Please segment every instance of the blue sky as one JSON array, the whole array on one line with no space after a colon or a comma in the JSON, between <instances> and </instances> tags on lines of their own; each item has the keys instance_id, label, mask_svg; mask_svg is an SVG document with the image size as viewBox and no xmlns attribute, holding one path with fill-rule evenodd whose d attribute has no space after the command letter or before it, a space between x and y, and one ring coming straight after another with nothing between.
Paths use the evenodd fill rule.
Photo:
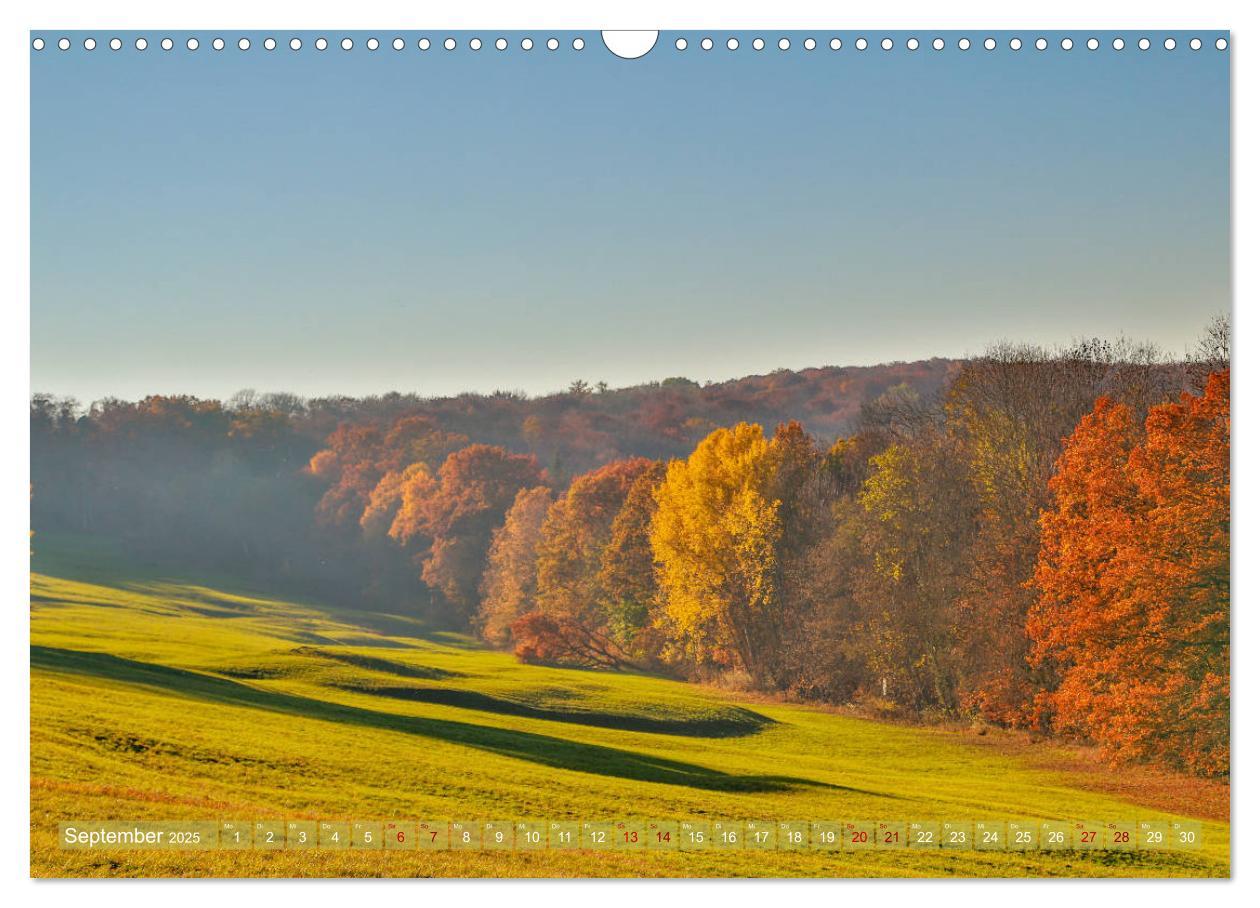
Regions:
<instances>
[{"instance_id":1,"label":"blue sky","mask_svg":"<svg viewBox=\"0 0 1260 908\"><path fill-rule=\"evenodd\" d=\"M1229 309L1229 52L1189 47L1137 49L1138 34L1123 33L1127 49L1087 51L1080 33L1073 51L1033 49L1038 34L999 32L997 51L973 47L908 50L854 49L855 33L819 33L817 50L791 49L751 50L752 33L738 33L740 50L699 50L700 32L681 53L668 32L642 60L618 60L589 32L584 51L544 50L545 33L527 53L512 32L509 51L470 48L417 50L418 32L381 32L382 49L314 50L315 33L299 33L304 49L263 50L260 32L242 53L235 33L196 33L202 47L160 51L156 32L143 53L123 31L124 49L81 50L83 33L69 33L76 49L31 51L32 388L84 398L182 392L221 398L243 387L306 394L560 389L576 378L622 385L675 375L714 380L783 368L973 354L999 338L1055 343L1120 332L1183 352L1211 316Z\"/></svg>"}]
</instances>

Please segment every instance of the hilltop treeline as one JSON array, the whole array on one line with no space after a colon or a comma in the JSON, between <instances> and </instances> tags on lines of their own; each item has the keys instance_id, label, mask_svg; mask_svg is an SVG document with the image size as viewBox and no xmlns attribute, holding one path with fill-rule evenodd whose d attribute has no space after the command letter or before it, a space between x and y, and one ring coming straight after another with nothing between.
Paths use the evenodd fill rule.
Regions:
<instances>
[{"instance_id":1,"label":"hilltop treeline","mask_svg":"<svg viewBox=\"0 0 1260 908\"><path fill-rule=\"evenodd\" d=\"M646 667L830 702L863 699L890 708L1056 730L1100 742L1118 759L1156 759L1211 775L1228 772L1229 407L1227 326L1221 322L1194 357L1179 362L1141 345L1089 341L1058 351L1007 343L963 362L934 361L869 370L810 370L705 387L679 380L619 392L577 383L564 395L310 401L244 394L224 404L177 397L94 404L87 412L57 399L36 396L31 410L35 525L109 535L150 551L209 558L233 569L299 579L329 594L417 609L434 619L470 628L525 660L592 667Z\"/></svg>"}]
</instances>

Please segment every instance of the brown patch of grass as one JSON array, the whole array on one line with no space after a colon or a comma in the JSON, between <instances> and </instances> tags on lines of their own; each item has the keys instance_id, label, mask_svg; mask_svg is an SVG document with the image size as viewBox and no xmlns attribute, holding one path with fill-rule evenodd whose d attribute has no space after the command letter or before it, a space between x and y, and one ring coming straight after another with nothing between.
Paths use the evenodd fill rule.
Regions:
<instances>
[{"instance_id":1,"label":"brown patch of grass","mask_svg":"<svg viewBox=\"0 0 1260 908\"><path fill-rule=\"evenodd\" d=\"M1006 755L1018 758L1033 768L1059 774L1067 778L1072 786L1121 798L1136 804L1175 814L1222 822L1230 822L1231 793L1229 781L1199 777L1148 764L1112 765L1098 747L1055 741L1042 741L1026 732L989 728L984 736L973 733L968 738L978 746L990 747Z\"/></svg>"}]
</instances>

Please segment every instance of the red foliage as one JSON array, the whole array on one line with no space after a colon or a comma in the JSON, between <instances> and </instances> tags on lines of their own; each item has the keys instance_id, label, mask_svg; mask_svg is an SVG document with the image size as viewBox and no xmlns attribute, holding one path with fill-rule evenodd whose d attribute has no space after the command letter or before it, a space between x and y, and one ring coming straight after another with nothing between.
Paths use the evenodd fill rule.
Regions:
<instances>
[{"instance_id":1,"label":"red foliage","mask_svg":"<svg viewBox=\"0 0 1260 908\"><path fill-rule=\"evenodd\" d=\"M513 454L497 446L473 445L451 454L439 470L437 480L423 485L421 494L408 496L405 491L390 534L401 543L423 535L433 541L423 565L422 579L439 591L467 617L473 615L477 602L477 590L494 529L503 523L504 516L520 490L542 484L545 478L533 455Z\"/></svg>"},{"instance_id":2,"label":"red foliage","mask_svg":"<svg viewBox=\"0 0 1260 908\"><path fill-rule=\"evenodd\" d=\"M330 483L317 508L317 515L322 522L334 525L347 525L358 521L369 502L371 494L386 470L378 463L382 439L380 431L376 426L342 424L328 437L325 448L312 456L308 468L311 474Z\"/></svg>"},{"instance_id":3,"label":"red foliage","mask_svg":"<svg viewBox=\"0 0 1260 908\"><path fill-rule=\"evenodd\" d=\"M1042 549L1034 577L1041 596L1027 618L1034 663L1053 668L1061 681L1036 702L1057 729L1083 734L1102 744L1117 759L1162 759L1209 775L1229 772L1229 598L1230 462L1229 371L1210 375L1204 393L1150 409L1141 438L1128 407L1102 398L1069 439L1050 485L1055 506L1042 516Z\"/></svg>"},{"instance_id":4,"label":"red foliage","mask_svg":"<svg viewBox=\"0 0 1260 908\"><path fill-rule=\"evenodd\" d=\"M520 661L532 664L595 668L616 668L624 664L617 655L616 647L598 633L578 622L565 618L532 612L517 619L511 626L512 637L516 642L514 653Z\"/></svg>"}]
</instances>

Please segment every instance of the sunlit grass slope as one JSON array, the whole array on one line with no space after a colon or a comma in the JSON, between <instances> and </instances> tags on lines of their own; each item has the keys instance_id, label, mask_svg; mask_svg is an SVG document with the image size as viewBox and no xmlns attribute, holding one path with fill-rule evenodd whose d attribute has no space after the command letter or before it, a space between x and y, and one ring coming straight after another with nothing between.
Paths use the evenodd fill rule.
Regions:
<instances>
[{"instance_id":1,"label":"sunlit grass slope","mask_svg":"<svg viewBox=\"0 0 1260 908\"><path fill-rule=\"evenodd\" d=\"M736 696L656 678L528 667L459 636L428 633L418 622L398 615L341 611L237 589L225 578L190 580L118 559L86 540L37 538L32 579L32 873L36 875L282 875L655 876L1228 875L1228 825L1204 820L1205 849L1190 855L959 853L933 852L861 853L709 852L674 854L312 852L88 853L58 850L55 824L66 819L309 819L362 820L702 818L759 819L1170 819L1173 815L1085 789L1083 779L952 732L897 726L796 706L743 702Z\"/></svg>"}]
</instances>

